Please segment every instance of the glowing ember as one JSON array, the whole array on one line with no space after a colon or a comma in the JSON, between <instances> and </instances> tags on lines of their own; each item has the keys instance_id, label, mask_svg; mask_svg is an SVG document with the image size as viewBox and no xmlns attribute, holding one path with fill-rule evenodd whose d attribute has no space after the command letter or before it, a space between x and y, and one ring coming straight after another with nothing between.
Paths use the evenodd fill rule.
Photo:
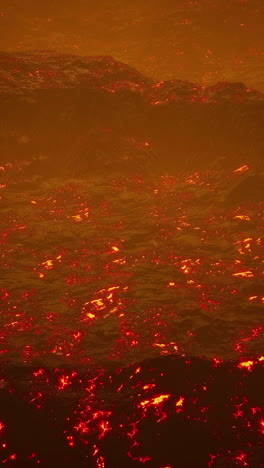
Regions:
<instances>
[{"instance_id":1,"label":"glowing ember","mask_svg":"<svg viewBox=\"0 0 264 468\"><path fill-rule=\"evenodd\" d=\"M238 168L233 171L235 173L242 173L247 171L248 169L249 171L249 167L248 165L244 165Z\"/></svg>"},{"instance_id":2,"label":"glowing ember","mask_svg":"<svg viewBox=\"0 0 264 468\"><path fill-rule=\"evenodd\" d=\"M235 459L236 460L238 461L240 465L245 466L249 466L249 462L248 464L246 460L247 456L245 453L241 453L241 454L236 456Z\"/></svg>"},{"instance_id":3,"label":"glowing ember","mask_svg":"<svg viewBox=\"0 0 264 468\"><path fill-rule=\"evenodd\" d=\"M251 220L251 217L247 215L237 215L233 217L233 219L237 219L249 221Z\"/></svg>"},{"instance_id":4,"label":"glowing ember","mask_svg":"<svg viewBox=\"0 0 264 468\"><path fill-rule=\"evenodd\" d=\"M249 278L254 276L253 272L249 270L245 271L243 271L235 273L232 274L232 276L240 277Z\"/></svg>"},{"instance_id":5,"label":"glowing ember","mask_svg":"<svg viewBox=\"0 0 264 468\"><path fill-rule=\"evenodd\" d=\"M249 370L249 371L252 370L252 366L254 365L254 361L243 361L245 362L240 362L238 365L239 368L245 368Z\"/></svg>"},{"instance_id":6,"label":"glowing ember","mask_svg":"<svg viewBox=\"0 0 264 468\"><path fill-rule=\"evenodd\" d=\"M165 400L169 398L172 395L161 395L157 397L154 397L150 400L141 401L140 406L145 407L143 406L153 405L157 405L161 403Z\"/></svg>"},{"instance_id":7,"label":"glowing ember","mask_svg":"<svg viewBox=\"0 0 264 468\"><path fill-rule=\"evenodd\" d=\"M180 397L178 401L175 403L177 407L182 406L183 406L183 405L185 398L181 397Z\"/></svg>"}]
</instances>

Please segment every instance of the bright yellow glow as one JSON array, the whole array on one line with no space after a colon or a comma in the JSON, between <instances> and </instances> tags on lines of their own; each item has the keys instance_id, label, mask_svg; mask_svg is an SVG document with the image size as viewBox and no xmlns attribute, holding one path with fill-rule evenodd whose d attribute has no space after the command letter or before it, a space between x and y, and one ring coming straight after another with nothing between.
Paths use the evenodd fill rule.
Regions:
<instances>
[{"instance_id":1,"label":"bright yellow glow","mask_svg":"<svg viewBox=\"0 0 264 468\"><path fill-rule=\"evenodd\" d=\"M250 168L249 167L248 165L244 165L234 170L233 173L241 173L246 171Z\"/></svg>"}]
</instances>

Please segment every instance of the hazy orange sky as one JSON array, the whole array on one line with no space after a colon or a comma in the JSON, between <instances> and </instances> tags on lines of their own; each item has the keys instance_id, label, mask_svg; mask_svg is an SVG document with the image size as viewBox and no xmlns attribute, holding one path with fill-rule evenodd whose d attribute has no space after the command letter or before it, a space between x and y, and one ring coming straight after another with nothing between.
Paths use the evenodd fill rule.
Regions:
<instances>
[{"instance_id":1,"label":"hazy orange sky","mask_svg":"<svg viewBox=\"0 0 264 468\"><path fill-rule=\"evenodd\" d=\"M110 0L0 0L0 49L8 51L38 49L53 49L63 52L85 55L110 55L133 66L142 72L157 79L186 79L207 85L220 81L244 81L247 85L264 91L264 0Z\"/></svg>"}]
</instances>

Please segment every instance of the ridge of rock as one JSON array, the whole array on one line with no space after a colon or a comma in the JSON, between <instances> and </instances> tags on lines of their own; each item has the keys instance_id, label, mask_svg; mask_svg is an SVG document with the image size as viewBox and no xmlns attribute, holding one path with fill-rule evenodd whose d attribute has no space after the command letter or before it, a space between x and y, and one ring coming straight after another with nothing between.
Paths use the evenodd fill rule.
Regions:
<instances>
[{"instance_id":1,"label":"ridge of rock","mask_svg":"<svg viewBox=\"0 0 264 468\"><path fill-rule=\"evenodd\" d=\"M129 65L119 61L111 56L81 56L70 54L63 54L48 50L40 51L14 52L0 52L0 94L20 94L38 89L63 88L80 88L101 89L108 92L117 93L124 88L139 94L144 94L145 98L153 105L163 104L171 101L184 102L216 103L223 101L241 102L264 101L264 95L260 92L247 87L243 82L219 82L212 86L205 87L193 82L175 79L156 83Z\"/></svg>"}]
</instances>

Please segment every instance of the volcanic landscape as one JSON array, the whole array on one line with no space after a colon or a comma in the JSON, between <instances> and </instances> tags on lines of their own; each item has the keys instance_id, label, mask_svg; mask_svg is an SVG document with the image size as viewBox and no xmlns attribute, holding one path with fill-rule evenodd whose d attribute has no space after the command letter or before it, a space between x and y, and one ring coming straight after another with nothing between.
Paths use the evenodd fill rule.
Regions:
<instances>
[{"instance_id":1,"label":"volcanic landscape","mask_svg":"<svg viewBox=\"0 0 264 468\"><path fill-rule=\"evenodd\" d=\"M51 51L1 53L0 87L2 114L0 133L0 416L0 460L6 467L173 468L199 468L264 467L264 179L263 154L264 95L242 83L221 82L207 88L195 83L178 80L156 82L109 56L88 57L55 53Z\"/></svg>"}]
</instances>

